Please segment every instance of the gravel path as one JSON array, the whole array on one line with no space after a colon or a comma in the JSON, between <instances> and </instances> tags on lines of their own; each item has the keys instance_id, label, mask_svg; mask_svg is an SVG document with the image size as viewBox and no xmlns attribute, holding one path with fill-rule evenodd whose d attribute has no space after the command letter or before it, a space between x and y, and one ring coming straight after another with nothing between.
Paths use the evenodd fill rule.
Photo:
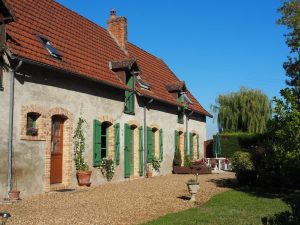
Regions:
<instances>
[{"instance_id":1,"label":"gravel path","mask_svg":"<svg viewBox=\"0 0 300 225\"><path fill-rule=\"evenodd\" d=\"M187 200L189 196L185 182L194 176L190 175L167 175L146 179L138 179L129 181L109 183L102 185L86 189L82 189L72 192L55 192L41 195L25 199L17 203L10 205L0 205L0 212L7 211L11 213L12 217L6 224L17 224L28 225L26 224L51 225L59 224L61 225L74 224L90 225L88 224L98 225L103 224L107 225L112 224L122 225L129 224L137 224L160 217L168 213L182 210L196 206ZM200 190L197 195L197 203L202 204L218 193L229 189L215 184L227 178L234 178L234 173L217 174L203 175L199 176L200 182Z\"/></svg>"}]
</instances>

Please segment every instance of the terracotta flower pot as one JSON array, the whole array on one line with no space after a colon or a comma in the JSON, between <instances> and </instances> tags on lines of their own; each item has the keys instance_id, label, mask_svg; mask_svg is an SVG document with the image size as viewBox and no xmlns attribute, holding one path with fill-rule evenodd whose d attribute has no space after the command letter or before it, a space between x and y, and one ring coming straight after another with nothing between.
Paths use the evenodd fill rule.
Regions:
<instances>
[{"instance_id":1,"label":"terracotta flower pot","mask_svg":"<svg viewBox=\"0 0 300 225\"><path fill-rule=\"evenodd\" d=\"M11 200L19 200L20 198L20 191L16 190L13 190L8 193L10 201Z\"/></svg>"},{"instance_id":2,"label":"terracotta flower pot","mask_svg":"<svg viewBox=\"0 0 300 225\"><path fill-rule=\"evenodd\" d=\"M77 178L79 186L90 186L91 184L90 179L92 171L77 171Z\"/></svg>"},{"instance_id":3,"label":"terracotta flower pot","mask_svg":"<svg viewBox=\"0 0 300 225\"><path fill-rule=\"evenodd\" d=\"M152 171L147 171L146 173L146 177L149 178L153 176L153 175Z\"/></svg>"}]
</instances>

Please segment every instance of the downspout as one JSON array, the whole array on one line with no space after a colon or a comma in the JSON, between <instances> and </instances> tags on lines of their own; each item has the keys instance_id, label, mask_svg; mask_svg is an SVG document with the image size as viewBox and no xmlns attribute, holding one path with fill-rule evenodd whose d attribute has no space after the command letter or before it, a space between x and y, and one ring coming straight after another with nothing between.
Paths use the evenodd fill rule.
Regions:
<instances>
[{"instance_id":1,"label":"downspout","mask_svg":"<svg viewBox=\"0 0 300 225\"><path fill-rule=\"evenodd\" d=\"M144 176L146 175L147 165L147 149L146 151L147 147L147 126L146 115L147 107L153 102L153 98L151 98L144 106L144 138L143 136L144 142Z\"/></svg>"},{"instance_id":2,"label":"downspout","mask_svg":"<svg viewBox=\"0 0 300 225\"><path fill-rule=\"evenodd\" d=\"M9 127L8 146L8 168L7 188L9 193L12 189L12 174L13 170L12 166L13 152L13 132L14 112L14 102L15 82L15 75L16 73L20 68L23 62L23 61L20 60L15 68L11 70L10 89L10 93L9 112Z\"/></svg>"},{"instance_id":3,"label":"downspout","mask_svg":"<svg viewBox=\"0 0 300 225\"><path fill-rule=\"evenodd\" d=\"M195 112L193 111L192 111L188 114L186 114L186 127L187 141L187 150L189 153L189 146L190 148L189 143L189 138L188 127L188 123L189 117Z\"/></svg>"}]
</instances>

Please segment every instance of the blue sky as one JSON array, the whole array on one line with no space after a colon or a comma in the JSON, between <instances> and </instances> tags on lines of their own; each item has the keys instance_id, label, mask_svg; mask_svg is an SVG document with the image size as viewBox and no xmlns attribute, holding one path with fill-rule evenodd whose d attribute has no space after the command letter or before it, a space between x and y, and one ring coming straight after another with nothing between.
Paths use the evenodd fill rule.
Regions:
<instances>
[{"instance_id":1,"label":"blue sky","mask_svg":"<svg viewBox=\"0 0 300 225\"><path fill-rule=\"evenodd\" d=\"M283 34L287 32L284 27L276 26L276 21L281 15L276 11L281 5L281 0L187 0L183 1L165 0L153 0L149 1L133 0L128 1L122 0L91 0L85 1L63 0L56 0L60 3L96 23L106 28L106 21L109 17L109 12L113 8L117 11L117 15L125 16L128 20L128 38L131 42L164 60L173 71L180 79L185 80L188 88L208 111L218 95L236 91L242 86L251 88L260 89L271 98L279 95L279 90L284 87L285 73L281 65L286 59L289 51L285 44ZM217 131L217 126L212 119L207 119L207 136L209 137Z\"/></svg>"}]
</instances>

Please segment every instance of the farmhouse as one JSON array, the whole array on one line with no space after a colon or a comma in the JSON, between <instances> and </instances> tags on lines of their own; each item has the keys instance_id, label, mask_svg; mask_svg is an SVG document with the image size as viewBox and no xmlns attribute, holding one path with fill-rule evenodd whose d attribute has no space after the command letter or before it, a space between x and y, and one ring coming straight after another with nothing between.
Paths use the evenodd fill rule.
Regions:
<instances>
[{"instance_id":1,"label":"farmhouse","mask_svg":"<svg viewBox=\"0 0 300 225\"><path fill-rule=\"evenodd\" d=\"M172 163L176 148L182 152L182 156L189 154L195 159L203 158L204 144L206 137L206 117L211 116L199 103L188 90L184 81L180 80L162 60L128 41L127 36L127 18L116 16L116 11L112 10L105 29L52 0L0 0L1 38L0 107L0 197L4 198L13 185L13 178L17 178L17 185L24 197L53 190L67 188L73 188L77 186L76 173L73 158L73 133L79 117L83 117L87 122L85 158L92 171L91 183L95 185L107 182L98 168L103 157L113 157L116 166L114 180L134 179L145 176L146 165L154 155L161 160L161 169L159 174L167 174L172 172Z\"/></svg>"}]
</instances>

